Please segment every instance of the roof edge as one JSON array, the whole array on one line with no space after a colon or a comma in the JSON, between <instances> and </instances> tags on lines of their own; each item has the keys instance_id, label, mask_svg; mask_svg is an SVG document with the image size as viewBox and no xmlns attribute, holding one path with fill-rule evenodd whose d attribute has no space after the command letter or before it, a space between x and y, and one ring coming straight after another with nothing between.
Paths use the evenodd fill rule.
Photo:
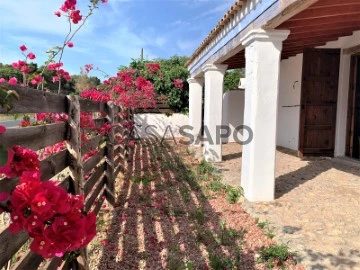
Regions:
<instances>
[{"instance_id":1,"label":"roof edge","mask_svg":"<svg viewBox=\"0 0 360 270\"><path fill-rule=\"evenodd\" d=\"M225 14L223 17L213 29L212 29L210 33L195 51L190 57L185 64L185 67L189 67L191 63L195 60L206 47L216 36L235 15L244 5L246 1L247 0L237 0L230 8Z\"/></svg>"}]
</instances>

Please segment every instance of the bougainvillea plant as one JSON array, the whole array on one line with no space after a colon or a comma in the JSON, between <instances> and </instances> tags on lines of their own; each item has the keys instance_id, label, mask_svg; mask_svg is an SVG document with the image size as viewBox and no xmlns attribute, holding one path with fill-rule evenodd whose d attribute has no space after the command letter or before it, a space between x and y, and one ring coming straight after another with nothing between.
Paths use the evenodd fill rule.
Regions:
<instances>
[{"instance_id":1,"label":"bougainvillea plant","mask_svg":"<svg viewBox=\"0 0 360 270\"><path fill-rule=\"evenodd\" d=\"M11 193L0 192L0 214L4 211L9 212L11 220L9 230L13 233L25 230L32 239L30 249L39 254L44 258L61 257L65 254L85 247L93 238L96 234L96 215L92 212L84 213L84 195L74 195L67 192L57 181L41 179L40 166L40 161L50 155L66 149L65 142L61 142L51 146L47 147L39 153L17 145L12 146L9 150L0 145L0 179L19 177L19 183ZM39 90L43 80L42 74L45 69L56 71L53 81L59 81L59 92L61 88L61 79L70 80L70 74L63 69L62 56L66 47L74 47L73 38L100 3L106 3L108 0L90 0L89 11L84 17L78 8L76 0L65 0L59 10L55 12L55 16L68 18L69 26L69 31L62 45L55 47L47 52L49 56L43 71L39 74L28 78L29 69L28 60L34 60L37 56L22 44L19 48L25 59L14 62L11 66L23 73L23 79L20 83L14 76L7 81L0 77L0 83L8 83L0 85L0 105L6 111L11 110L13 102L20 98L16 91L9 89L13 85L19 84L22 86L37 85ZM31 121L30 117L25 115L20 126L25 127L32 125L42 125L67 121L67 115L54 113L39 113L35 115L35 121ZM91 114L81 112L81 129L91 128L95 131L83 132L82 138L86 138L90 132L105 135L109 130L108 126L103 125L100 129L95 129L94 121ZM6 128L0 125L0 135L6 132Z\"/></svg>"},{"instance_id":2,"label":"bougainvillea plant","mask_svg":"<svg viewBox=\"0 0 360 270\"><path fill-rule=\"evenodd\" d=\"M129 69L135 70L136 74L139 74L154 85L154 90L158 99L166 102L168 106L177 112L187 113L188 109L188 87L187 78L189 77L189 73L184 64L186 63L187 57L174 56L168 59L157 59L150 61L133 59L129 66L130 67L120 67L120 72Z\"/></svg>"},{"instance_id":3,"label":"bougainvillea plant","mask_svg":"<svg viewBox=\"0 0 360 270\"><path fill-rule=\"evenodd\" d=\"M19 177L19 183L11 193L0 193L0 213L5 211L10 213L11 223L9 227L10 231L14 233L25 230L32 239L30 249L45 258L62 257L87 245L96 234L96 215L92 212L84 213L84 196L70 194L55 181L41 178L40 161L50 156L66 149L66 142L60 142L35 152L26 148L16 145L8 149L0 145L0 182L3 177L10 178ZM23 44L19 48L24 58L13 63L12 67L23 74L23 79L20 83L15 77L8 80L0 78L0 91L0 105L7 111L11 110L13 102L19 98L16 91L9 89L13 85L29 86L31 85L43 90L43 71L47 69L54 72L53 81L59 83L59 93L61 89L61 82L70 79L70 74L63 69L64 65L61 60L65 49L74 47L73 38L100 3L106 3L108 0L90 0L89 9L87 15L83 15L77 7L77 0L65 0L58 11L55 11L54 16L66 18L69 23L69 30L62 45L47 51L49 57L42 72L29 77L29 60L34 60L37 56ZM102 102L114 101L114 103L130 110L140 107L153 107L155 103L154 85L140 73L132 69L127 69L104 81L102 86L97 88L85 89L80 97ZM106 117L106 112L96 113L80 112L81 143L85 144L89 139L99 135L107 136L114 127L107 123L97 127L93 117ZM37 113L34 118L25 114L19 126L25 128L31 126L44 125L68 121L68 115L61 113ZM115 143L121 143L134 147L135 141L124 140L119 134L115 134ZM120 125L129 132L134 128L134 121L124 120ZM147 66L147 72L154 74L159 72L160 66L154 63ZM99 152L99 146L82 157L83 162ZM118 113L119 118L128 119L128 111ZM90 64L85 66L85 71L90 72L94 67ZM0 135L6 131L5 127L0 126ZM91 171L83 178L88 179ZM176 84L180 87L180 82Z\"/></svg>"}]
</instances>

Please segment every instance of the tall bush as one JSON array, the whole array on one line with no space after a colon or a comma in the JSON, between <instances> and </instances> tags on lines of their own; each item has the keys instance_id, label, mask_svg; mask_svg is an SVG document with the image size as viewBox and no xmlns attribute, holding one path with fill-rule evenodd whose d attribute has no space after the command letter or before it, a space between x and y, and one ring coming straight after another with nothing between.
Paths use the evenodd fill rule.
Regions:
<instances>
[{"instance_id":1,"label":"tall bush","mask_svg":"<svg viewBox=\"0 0 360 270\"><path fill-rule=\"evenodd\" d=\"M189 104L189 87L187 81L189 76L189 72L185 66L185 63L188 57L180 56L173 56L168 59L162 59L162 58L151 60L132 59L132 60L128 68L124 66L120 67L120 71L129 68L136 70L142 74L145 78L154 84L154 89L158 97L163 97L168 105L176 112L187 113Z\"/></svg>"}]
</instances>

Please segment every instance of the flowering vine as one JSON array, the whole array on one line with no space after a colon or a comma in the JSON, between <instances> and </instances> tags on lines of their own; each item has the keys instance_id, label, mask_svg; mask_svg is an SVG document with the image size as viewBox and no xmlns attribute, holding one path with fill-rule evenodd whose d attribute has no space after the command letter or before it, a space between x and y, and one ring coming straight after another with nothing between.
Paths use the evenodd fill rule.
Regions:
<instances>
[{"instance_id":1,"label":"flowering vine","mask_svg":"<svg viewBox=\"0 0 360 270\"><path fill-rule=\"evenodd\" d=\"M96 234L96 215L92 212L84 213L84 196L70 194L55 181L42 181L40 170L40 161L50 155L65 149L65 142L61 142L51 146L47 147L39 153L14 144L9 150L0 145L0 175L7 178L20 177L19 183L11 193L0 192L0 214L4 211L9 212L11 220L9 230L13 233L25 230L32 239L30 249L45 258L61 257L66 253L74 251L86 246ZM66 17L69 23L69 30L61 46L57 46L47 52L49 57L41 73L30 78L26 77L30 71L28 61L37 58L24 44L19 47L24 59L13 62L12 67L23 73L23 79L20 85L25 87L31 85L35 86L39 89L43 82L43 72L47 69L55 72L53 82L59 82L59 93L61 88L61 80L71 80L70 74L63 69L62 56L66 47L70 48L74 47L73 38L98 6L99 1L106 4L107 0L90 0L89 10L87 14L83 16L78 8L76 0L65 0L59 10L54 13L56 17ZM35 121L31 121L30 116L25 115L19 126L26 127L33 125L38 125L55 123L67 121L67 115L54 113L39 113L35 115ZM13 101L19 98L16 91L7 89L11 86L19 83L16 78L12 77L7 82L4 78L0 78L0 83L6 83L10 85L0 85L0 105L7 111L11 110ZM105 135L109 131L108 126L103 125L100 129L96 130L92 114L81 112L81 129L90 128L95 129L95 133ZM0 125L0 135L6 132L6 128ZM81 138L86 138L89 134L84 131ZM58 61L54 60L58 55Z\"/></svg>"}]
</instances>

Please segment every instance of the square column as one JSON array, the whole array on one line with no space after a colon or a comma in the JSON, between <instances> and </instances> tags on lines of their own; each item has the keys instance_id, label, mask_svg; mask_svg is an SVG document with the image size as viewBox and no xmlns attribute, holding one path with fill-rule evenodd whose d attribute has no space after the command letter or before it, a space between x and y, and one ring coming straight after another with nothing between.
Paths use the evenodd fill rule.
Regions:
<instances>
[{"instance_id":1,"label":"square column","mask_svg":"<svg viewBox=\"0 0 360 270\"><path fill-rule=\"evenodd\" d=\"M246 66L246 80L245 101L244 124L252 129L253 137L251 141L243 146L242 155L241 184L244 189L245 197L250 201L270 201L274 199L275 191L275 167L276 145L277 115L280 59L282 48L282 42L286 39L290 32L287 30L269 30L257 29L250 32L243 38L242 43L245 48Z\"/></svg>"},{"instance_id":2,"label":"square column","mask_svg":"<svg viewBox=\"0 0 360 270\"><path fill-rule=\"evenodd\" d=\"M189 125L193 128L191 132L194 138L192 145L198 147L201 145L201 141L200 136L201 138L202 118L202 103L204 78L188 78L189 88Z\"/></svg>"},{"instance_id":3,"label":"square column","mask_svg":"<svg viewBox=\"0 0 360 270\"><path fill-rule=\"evenodd\" d=\"M224 77L225 72L227 68L227 65L220 65L208 64L203 67L202 71L204 72L205 82L205 96L204 119L204 156L205 160L215 162L222 162L222 147L221 138L219 134L220 127L222 124L223 91Z\"/></svg>"}]
</instances>

